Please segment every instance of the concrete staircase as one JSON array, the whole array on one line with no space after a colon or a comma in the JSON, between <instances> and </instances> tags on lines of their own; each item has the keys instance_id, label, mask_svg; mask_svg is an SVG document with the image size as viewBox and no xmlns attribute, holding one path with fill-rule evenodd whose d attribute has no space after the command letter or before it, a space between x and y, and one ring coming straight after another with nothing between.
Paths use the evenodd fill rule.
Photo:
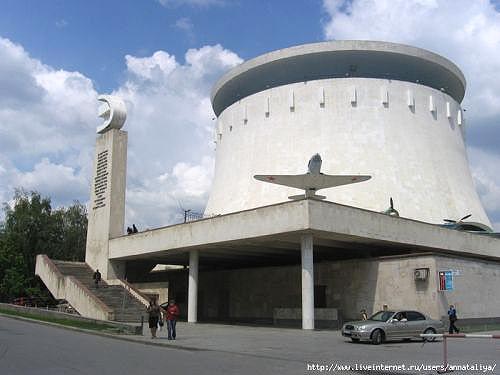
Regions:
<instances>
[{"instance_id":1,"label":"concrete staircase","mask_svg":"<svg viewBox=\"0 0 500 375\"><path fill-rule=\"evenodd\" d=\"M86 263L80 262L70 262L51 260L63 276L73 276L82 284L96 297L105 305L114 312L114 320L121 322L141 322L141 316L146 315L145 311L146 306L138 300L126 289L122 286L118 285L109 285L105 282L101 281L96 289L93 277L94 272Z\"/></svg>"}]
</instances>

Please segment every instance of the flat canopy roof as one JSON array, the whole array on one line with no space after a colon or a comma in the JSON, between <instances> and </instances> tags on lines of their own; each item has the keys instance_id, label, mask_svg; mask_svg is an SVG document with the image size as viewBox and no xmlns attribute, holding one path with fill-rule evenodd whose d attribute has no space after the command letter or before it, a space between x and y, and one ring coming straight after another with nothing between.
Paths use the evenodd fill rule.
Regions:
<instances>
[{"instance_id":1,"label":"flat canopy roof","mask_svg":"<svg viewBox=\"0 0 500 375\"><path fill-rule=\"evenodd\" d=\"M457 66L448 59L426 50L406 45L375 41L348 41L332 41L300 45L271 52L247 61L228 72L217 82L212 91L211 100L214 111L217 116L227 107L245 97L267 89L292 83L332 78L342 78L353 77L390 79L417 83L444 91L460 103L464 97L466 84L465 77Z\"/></svg>"},{"instance_id":2,"label":"flat canopy roof","mask_svg":"<svg viewBox=\"0 0 500 375\"><path fill-rule=\"evenodd\" d=\"M305 199L287 202L147 231L111 239L109 243L109 259L114 260L131 260L155 263L178 264L187 264L187 252L196 249L200 251L200 266L205 261L214 265L228 261L249 262L258 258L266 264L273 260L300 259L300 237L306 233L313 233L316 259L328 259L339 254L347 255L351 257L391 255L430 252L500 261L500 239L489 236L458 231L431 224L323 201Z\"/></svg>"}]
</instances>

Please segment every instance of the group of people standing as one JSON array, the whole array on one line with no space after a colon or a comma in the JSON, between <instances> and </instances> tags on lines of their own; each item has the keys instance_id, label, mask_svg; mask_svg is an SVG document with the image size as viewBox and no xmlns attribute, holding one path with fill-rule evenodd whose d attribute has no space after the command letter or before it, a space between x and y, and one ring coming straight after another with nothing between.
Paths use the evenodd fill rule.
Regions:
<instances>
[{"instance_id":1,"label":"group of people standing","mask_svg":"<svg viewBox=\"0 0 500 375\"><path fill-rule=\"evenodd\" d=\"M157 338L157 331L159 326L162 327L166 321L166 325L167 323L168 340L176 340L176 322L180 314L180 310L174 299L170 300L166 308L164 308L157 304L157 300L154 298L150 300L150 303L147 309L148 315L148 321L152 339Z\"/></svg>"},{"instance_id":2,"label":"group of people standing","mask_svg":"<svg viewBox=\"0 0 500 375\"><path fill-rule=\"evenodd\" d=\"M133 227L127 227L127 234L129 235L133 234L138 233L138 230L134 223L132 226Z\"/></svg>"}]
</instances>

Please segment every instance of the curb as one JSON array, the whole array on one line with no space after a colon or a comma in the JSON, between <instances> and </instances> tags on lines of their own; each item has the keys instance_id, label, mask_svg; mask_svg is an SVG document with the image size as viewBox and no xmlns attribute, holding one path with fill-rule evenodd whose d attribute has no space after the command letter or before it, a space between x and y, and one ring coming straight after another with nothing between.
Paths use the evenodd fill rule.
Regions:
<instances>
[{"instance_id":1,"label":"curb","mask_svg":"<svg viewBox=\"0 0 500 375\"><path fill-rule=\"evenodd\" d=\"M6 314L0 312L0 317L4 317L31 323L54 327L98 336L124 341L146 345L166 347L174 349L190 351L212 351L209 349L205 349L197 348L169 343L160 342L152 340L150 341L146 341L142 339L136 338L136 335L119 335L92 330L90 330L74 327L63 325L57 323L41 321L40 320Z\"/></svg>"}]
</instances>

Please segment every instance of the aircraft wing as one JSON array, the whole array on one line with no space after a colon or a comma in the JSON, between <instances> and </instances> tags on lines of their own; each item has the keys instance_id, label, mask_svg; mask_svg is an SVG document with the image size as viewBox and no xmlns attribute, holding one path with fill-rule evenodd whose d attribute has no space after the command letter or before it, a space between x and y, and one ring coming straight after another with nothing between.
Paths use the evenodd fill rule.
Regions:
<instances>
[{"instance_id":1,"label":"aircraft wing","mask_svg":"<svg viewBox=\"0 0 500 375\"><path fill-rule=\"evenodd\" d=\"M371 176L363 175L335 175L315 174L305 173L307 174L293 175L255 175L254 178L260 181L291 187L304 190L316 190L349 184L361 182L365 181L371 178Z\"/></svg>"}]
</instances>

